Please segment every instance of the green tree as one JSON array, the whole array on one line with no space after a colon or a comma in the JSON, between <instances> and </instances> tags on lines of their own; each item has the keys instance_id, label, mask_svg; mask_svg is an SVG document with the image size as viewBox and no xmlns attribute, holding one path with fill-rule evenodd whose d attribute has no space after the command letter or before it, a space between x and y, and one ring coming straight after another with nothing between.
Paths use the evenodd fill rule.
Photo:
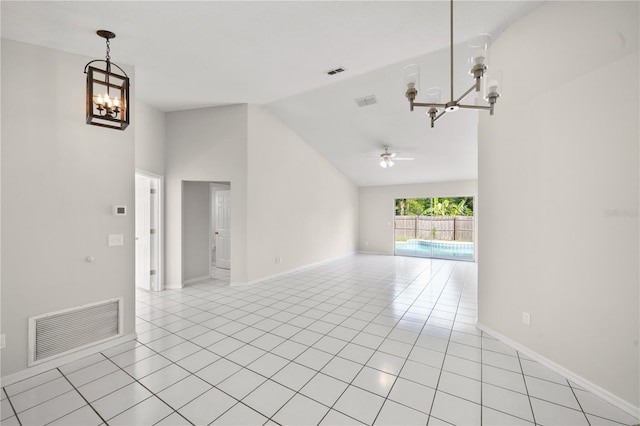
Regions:
<instances>
[{"instance_id":1,"label":"green tree","mask_svg":"<svg viewBox=\"0 0 640 426\"><path fill-rule=\"evenodd\" d=\"M418 216L425 215L430 207L431 200L428 198L403 198L401 199L396 199L396 205L395 207L396 215L401 215Z\"/></svg>"},{"instance_id":2,"label":"green tree","mask_svg":"<svg viewBox=\"0 0 640 426\"><path fill-rule=\"evenodd\" d=\"M473 216L473 204L469 202L468 198L461 198L433 198L433 206L427 210L427 214L437 216Z\"/></svg>"},{"instance_id":3,"label":"green tree","mask_svg":"<svg viewBox=\"0 0 640 426\"><path fill-rule=\"evenodd\" d=\"M404 216L406 207L407 199L396 199L396 205L395 207L396 215Z\"/></svg>"},{"instance_id":4,"label":"green tree","mask_svg":"<svg viewBox=\"0 0 640 426\"><path fill-rule=\"evenodd\" d=\"M396 215L422 216L426 215L443 216L473 216L473 198L463 197L451 197L447 198L406 198L396 199L396 204L395 209Z\"/></svg>"}]
</instances>

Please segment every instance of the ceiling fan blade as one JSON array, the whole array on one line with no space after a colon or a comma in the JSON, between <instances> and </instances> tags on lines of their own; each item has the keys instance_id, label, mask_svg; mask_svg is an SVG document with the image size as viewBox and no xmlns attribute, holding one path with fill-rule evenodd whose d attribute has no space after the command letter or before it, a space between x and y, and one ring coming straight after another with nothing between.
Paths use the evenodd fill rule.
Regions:
<instances>
[{"instance_id":1,"label":"ceiling fan blade","mask_svg":"<svg viewBox=\"0 0 640 426\"><path fill-rule=\"evenodd\" d=\"M414 160L414 158L412 157L394 157L394 160L401 160L399 161L406 160Z\"/></svg>"}]
</instances>

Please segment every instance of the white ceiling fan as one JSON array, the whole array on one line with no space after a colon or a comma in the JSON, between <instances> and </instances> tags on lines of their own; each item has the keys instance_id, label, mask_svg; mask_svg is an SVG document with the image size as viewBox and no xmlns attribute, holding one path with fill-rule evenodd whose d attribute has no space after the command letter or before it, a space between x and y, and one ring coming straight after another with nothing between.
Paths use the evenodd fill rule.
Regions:
<instances>
[{"instance_id":1,"label":"white ceiling fan","mask_svg":"<svg viewBox=\"0 0 640 426\"><path fill-rule=\"evenodd\" d=\"M394 161L409 160L415 160L411 157L398 157L396 152L389 152L389 146L384 146L385 152L380 155L381 159L379 165L384 168L392 167L394 165Z\"/></svg>"}]
</instances>

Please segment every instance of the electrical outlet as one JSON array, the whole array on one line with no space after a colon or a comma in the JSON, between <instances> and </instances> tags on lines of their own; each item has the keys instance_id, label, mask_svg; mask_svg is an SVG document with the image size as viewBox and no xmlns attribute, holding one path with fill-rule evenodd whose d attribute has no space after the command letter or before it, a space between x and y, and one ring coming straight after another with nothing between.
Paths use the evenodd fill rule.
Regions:
<instances>
[{"instance_id":1,"label":"electrical outlet","mask_svg":"<svg viewBox=\"0 0 640 426\"><path fill-rule=\"evenodd\" d=\"M530 326L531 318L530 313L526 312L522 312L522 321L524 325Z\"/></svg>"},{"instance_id":2,"label":"electrical outlet","mask_svg":"<svg viewBox=\"0 0 640 426\"><path fill-rule=\"evenodd\" d=\"M4 349L6 346L5 334L1 334L0 337L0 349Z\"/></svg>"}]
</instances>

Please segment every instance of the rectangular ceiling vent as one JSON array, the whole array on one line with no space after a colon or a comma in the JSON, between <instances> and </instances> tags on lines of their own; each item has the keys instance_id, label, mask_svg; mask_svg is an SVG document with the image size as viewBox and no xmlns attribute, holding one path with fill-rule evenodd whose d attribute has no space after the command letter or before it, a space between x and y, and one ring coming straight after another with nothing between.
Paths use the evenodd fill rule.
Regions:
<instances>
[{"instance_id":1,"label":"rectangular ceiling vent","mask_svg":"<svg viewBox=\"0 0 640 426\"><path fill-rule=\"evenodd\" d=\"M122 298L118 298L37 316L29 318L29 357L28 362L29 366L79 350L123 335L122 318Z\"/></svg>"},{"instance_id":2,"label":"rectangular ceiling vent","mask_svg":"<svg viewBox=\"0 0 640 426\"><path fill-rule=\"evenodd\" d=\"M331 76L336 75L336 74L344 72L347 69L343 67L339 67L328 71L326 71L326 75L327 74Z\"/></svg>"},{"instance_id":3,"label":"rectangular ceiling vent","mask_svg":"<svg viewBox=\"0 0 640 426\"><path fill-rule=\"evenodd\" d=\"M356 104L360 107L368 106L369 105L376 104L377 100L375 95L369 95L371 96L362 97L364 98L355 99Z\"/></svg>"}]
</instances>

